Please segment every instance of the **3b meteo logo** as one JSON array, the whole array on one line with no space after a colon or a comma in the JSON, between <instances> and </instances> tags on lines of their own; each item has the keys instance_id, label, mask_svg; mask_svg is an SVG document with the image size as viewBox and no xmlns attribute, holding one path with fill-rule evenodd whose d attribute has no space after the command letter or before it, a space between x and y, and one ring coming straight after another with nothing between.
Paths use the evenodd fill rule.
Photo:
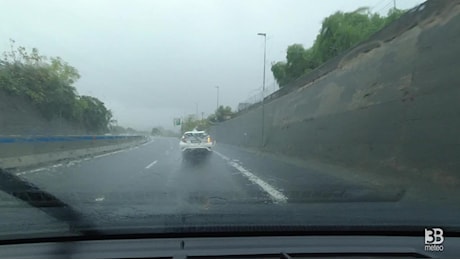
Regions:
<instances>
[{"instance_id":1,"label":"3b meteo logo","mask_svg":"<svg viewBox=\"0 0 460 260\"><path fill-rule=\"evenodd\" d=\"M443 252L444 248L442 244L444 241L443 230L440 228L426 228L425 231L425 251Z\"/></svg>"}]
</instances>

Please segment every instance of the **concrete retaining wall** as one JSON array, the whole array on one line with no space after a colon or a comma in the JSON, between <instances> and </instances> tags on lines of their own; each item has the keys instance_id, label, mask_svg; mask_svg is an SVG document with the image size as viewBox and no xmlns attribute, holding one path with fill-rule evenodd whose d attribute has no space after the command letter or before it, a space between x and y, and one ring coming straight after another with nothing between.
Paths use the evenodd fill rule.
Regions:
<instances>
[{"instance_id":1,"label":"concrete retaining wall","mask_svg":"<svg viewBox=\"0 0 460 260\"><path fill-rule=\"evenodd\" d=\"M75 123L70 122L62 118L45 119L31 103L23 98L14 96L10 96L0 89L0 136L11 135L79 135L90 134L81 126Z\"/></svg>"},{"instance_id":2,"label":"concrete retaining wall","mask_svg":"<svg viewBox=\"0 0 460 260\"><path fill-rule=\"evenodd\" d=\"M261 149L302 159L312 158L375 172L412 173L440 180L458 181L460 165L460 12L459 1L441 1L430 1L406 14L402 19L384 29L372 38L322 67L332 69L326 73L315 72L316 77L287 93L267 99L264 107L265 113L264 138L262 146L262 107L258 106L244 114L213 127L210 131L218 142Z\"/></svg>"},{"instance_id":3,"label":"concrete retaining wall","mask_svg":"<svg viewBox=\"0 0 460 260\"><path fill-rule=\"evenodd\" d=\"M32 166L62 160L69 159L108 152L126 148L131 146L140 144L147 141L147 138L143 136L54 136L14 137L0 137L0 168L4 169L28 167Z\"/></svg>"}]
</instances>

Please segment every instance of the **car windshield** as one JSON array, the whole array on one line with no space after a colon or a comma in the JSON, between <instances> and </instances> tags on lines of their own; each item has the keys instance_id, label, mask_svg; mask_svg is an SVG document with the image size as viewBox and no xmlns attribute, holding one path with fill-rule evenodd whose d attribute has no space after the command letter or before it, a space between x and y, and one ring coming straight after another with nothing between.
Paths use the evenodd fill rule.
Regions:
<instances>
[{"instance_id":1,"label":"car windshield","mask_svg":"<svg viewBox=\"0 0 460 260\"><path fill-rule=\"evenodd\" d=\"M239 231L258 227L276 230L321 230L329 228L363 231L391 229L420 231L422 249L424 229L441 228L447 232L460 230L460 102L460 61L460 11L458 1L416 0L309 1L293 0L135 0L71 0L1 0L2 12L0 31L0 241L21 238L57 236L92 231L124 234L142 232L162 233L175 231L185 233L194 228L217 231L216 227L231 227Z\"/></svg>"}]
</instances>

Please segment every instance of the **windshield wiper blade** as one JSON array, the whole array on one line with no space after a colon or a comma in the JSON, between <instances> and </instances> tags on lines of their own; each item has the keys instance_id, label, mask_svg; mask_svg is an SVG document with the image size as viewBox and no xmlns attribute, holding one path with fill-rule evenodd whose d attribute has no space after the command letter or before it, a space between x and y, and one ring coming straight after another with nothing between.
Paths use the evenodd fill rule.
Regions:
<instances>
[{"instance_id":1,"label":"windshield wiper blade","mask_svg":"<svg viewBox=\"0 0 460 260\"><path fill-rule=\"evenodd\" d=\"M52 217L68 224L71 232L83 235L98 235L101 233L94 228L92 224L85 221L83 221L83 216L76 210L53 195L45 191L15 175L0 168L0 190L22 201L35 208L39 209L48 215ZM83 225L85 228L81 228Z\"/></svg>"}]
</instances>

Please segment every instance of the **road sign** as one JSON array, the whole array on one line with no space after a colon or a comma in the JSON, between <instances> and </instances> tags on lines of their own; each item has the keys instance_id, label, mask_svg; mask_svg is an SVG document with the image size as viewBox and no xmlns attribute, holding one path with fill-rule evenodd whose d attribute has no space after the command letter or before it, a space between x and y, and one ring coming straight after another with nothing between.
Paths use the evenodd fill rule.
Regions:
<instances>
[{"instance_id":1,"label":"road sign","mask_svg":"<svg viewBox=\"0 0 460 260\"><path fill-rule=\"evenodd\" d=\"M174 118L174 125L177 126L181 125L181 119L179 118Z\"/></svg>"}]
</instances>

